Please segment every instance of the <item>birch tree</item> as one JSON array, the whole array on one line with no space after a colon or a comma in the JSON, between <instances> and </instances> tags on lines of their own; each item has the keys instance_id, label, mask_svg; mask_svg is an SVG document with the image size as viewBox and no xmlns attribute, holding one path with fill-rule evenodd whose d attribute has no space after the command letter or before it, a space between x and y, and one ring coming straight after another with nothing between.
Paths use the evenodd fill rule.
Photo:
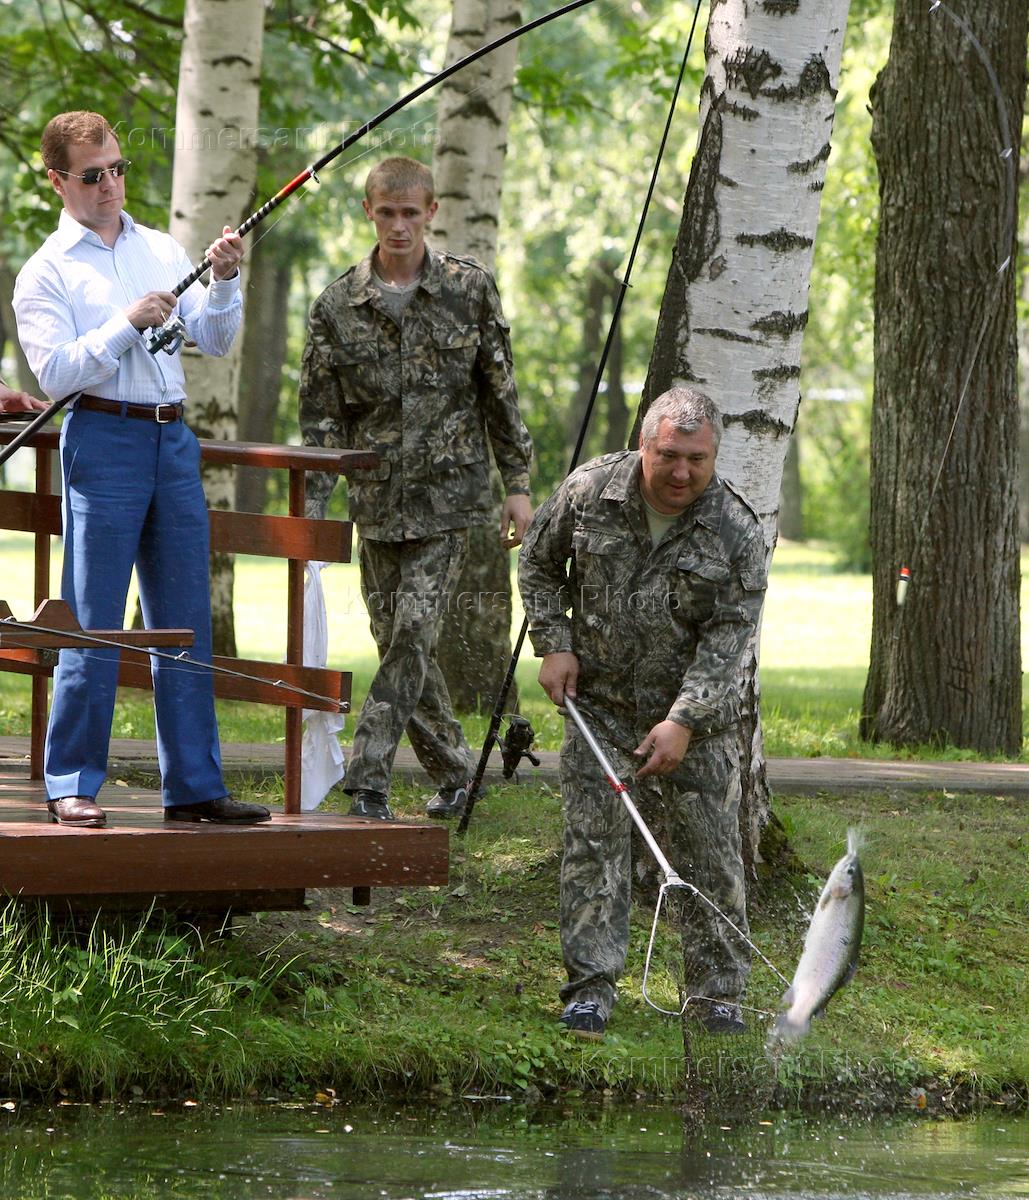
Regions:
<instances>
[{"instance_id":1,"label":"birch tree","mask_svg":"<svg viewBox=\"0 0 1029 1200\"><path fill-rule=\"evenodd\" d=\"M433 223L432 243L460 254L472 255L492 270L496 256L498 223L518 41L512 41L451 77L440 89L434 171L439 211ZM511 601L509 555L499 544L498 531L502 487L495 466L492 475L495 504L490 524L469 530L469 551L456 594L477 598L476 604L459 604L445 616L440 640L439 661L457 710L468 711L491 706L503 678L511 652L510 639ZM517 0L455 0L445 66L519 26L520 12Z\"/></svg>"},{"instance_id":2,"label":"birch tree","mask_svg":"<svg viewBox=\"0 0 1029 1200\"><path fill-rule=\"evenodd\" d=\"M264 15L264 0L186 0L176 113L174 170L169 232L185 246L194 262L200 261L207 247L228 223L235 228L244 219L253 202L256 170L255 136L257 132ZM232 353L217 359L186 348L182 350L192 427L200 437L227 439L235 438L241 338L237 336ZM231 555L212 555L212 614L216 653L235 654L232 596L233 575ZM230 508L234 490L231 468L205 472L205 488L210 508Z\"/></svg>"},{"instance_id":3,"label":"birch tree","mask_svg":"<svg viewBox=\"0 0 1029 1200\"><path fill-rule=\"evenodd\" d=\"M725 430L718 461L719 473L742 489L760 516L769 548L774 545L784 459L798 415L801 345L807 318L809 280L831 134L849 0L792 0L788 3L723 0L712 5L706 42L707 60L699 114L700 132L662 304L642 408L671 385L690 382L710 392L725 417ZM739 682L745 716L740 735L745 796L739 819L749 867L759 861L758 842L769 815L769 798L758 710L757 641L748 650Z\"/></svg>"},{"instance_id":4,"label":"birch tree","mask_svg":"<svg viewBox=\"0 0 1029 1200\"><path fill-rule=\"evenodd\" d=\"M897 744L946 741L986 753L1017 753L1022 743L1017 506L1018 401L1014 271L1003 265L1015 250L1015 183L1026 86L1025 58L1029 4L1021 0L929 10L916 0L896 0L890 57L873 90L873 145L879 166L881 211L876 260L875 378L872 458L873 632L862 733ZM904 565L912 572L906 602L897 603L897 576Z\"/></svg>"}]
</instances>

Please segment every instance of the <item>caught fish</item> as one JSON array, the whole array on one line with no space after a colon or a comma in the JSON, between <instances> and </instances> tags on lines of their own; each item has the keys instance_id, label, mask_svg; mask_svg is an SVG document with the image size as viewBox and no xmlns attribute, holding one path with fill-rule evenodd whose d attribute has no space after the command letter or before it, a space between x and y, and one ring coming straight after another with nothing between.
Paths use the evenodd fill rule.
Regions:
<instances>
[{"instance_id":1,"label":"caught fish","mask_svg":"<svg viewBox=\"0 0 1029 1200\"><path fill-rule=\"evenodd\" d=\"M823 889L806 934L803 951L791 984L782 999L782 1010L769 1036L769 1047L797 1041L808 1032L812 1018L823 1013L831 997L852 978L857 966L864 921L864 881L858 854L857 832L851 829L848 833L847 853L836 863Z\"/></svg>"}]
</instances>

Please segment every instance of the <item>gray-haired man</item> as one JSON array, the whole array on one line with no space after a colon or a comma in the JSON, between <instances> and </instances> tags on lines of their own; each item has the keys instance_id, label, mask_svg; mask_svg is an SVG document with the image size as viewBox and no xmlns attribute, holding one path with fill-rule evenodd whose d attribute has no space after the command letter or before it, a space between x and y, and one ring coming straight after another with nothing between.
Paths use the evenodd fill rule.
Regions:
<instances>
[{"instance_id":1,"label":"gray-haired man","mask_svg":"<svg viewBox=\"0 0 1029 1200\"><path fill-rule=\"evenodd\" d=\"M732 727L739 716L732 684L741 656L756 627L766 582L766 550L757 517L743 498L714 472L722 421L712 400L691 388L674 388L653 402L643 422L639 450L605 455L578 468L538 511L526 535L519 563L519 584L536 655L543 658L539 682L556 705L567 695L576 699L620 775L636 774L635 799L646 820L656 822L669 840L668 856L682 876L699 888L744 932L747 928L738 813L741 777ZM561 936L568 982L560 994L566 1005L561 1020L571 1032L594 1039L603 1036L629 945L631 820L570 721L561 758L566 841L561 876ZM749 972L749 951L704 904L687 903L682 910L685 985L709 1031L736 1033L744 1028L739 1004Z\"/></svg>"}]
</instances>

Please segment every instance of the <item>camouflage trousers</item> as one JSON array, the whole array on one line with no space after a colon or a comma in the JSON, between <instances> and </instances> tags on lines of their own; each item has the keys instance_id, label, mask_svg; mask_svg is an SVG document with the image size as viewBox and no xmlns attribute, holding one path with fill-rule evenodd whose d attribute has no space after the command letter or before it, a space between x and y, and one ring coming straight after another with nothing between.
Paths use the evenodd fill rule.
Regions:
<instances>
[{"instance_id":1,"label":"camouflage trousers","mask_svg":"<svg viewBox=\"0 0 1029 1200\"><path fill-rule=\"evenodd\" d=\"M627 954L632 880L633 825L624 804L612 789L582 737L569 720L561 756L561 777L564 811L564 850L560 882L560 920L562 951L569 982L561 989L562 1000L594 1000L606 1016L614 1005ZM675 776L634 780L639 760L598 738L663 852L681 876L711 899L740 930L749 934L746 915L742 848L738 825L741 784L737 749L732 731L695 742ZM705 904L682 889L667 892L666 910L681 926L685 995L735 999L743 995L750 968L750 948ZM635 746L637 739L625 738L622 745ZM638 852L651 857L640 839Z\"/></svg>"},{"instance_id":2,"label":"camouflage trousers","mask_svg":"<svg viewBox=\"0 0 1029 1200\"><path fill-rule=\"evenodd\" d=\"M368 789L388 793L395 752L405 728L419 762L437 786L454 787L465 785L472 774L472 755L461 727L454 716L447 686L435 658L442 615L456 588L467 549L467 534L463 528L412 541L385 542L361 538L359 553L362 593L381 660L354 731L352 755L346 770L344 785L346 792Z\"/></svg>"}]
</instances>

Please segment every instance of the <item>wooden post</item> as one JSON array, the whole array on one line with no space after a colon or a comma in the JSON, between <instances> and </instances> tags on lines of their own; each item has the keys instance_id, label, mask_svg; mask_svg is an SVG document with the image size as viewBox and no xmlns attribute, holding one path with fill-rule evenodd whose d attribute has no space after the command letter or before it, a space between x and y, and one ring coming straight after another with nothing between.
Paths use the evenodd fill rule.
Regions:
<instances>
[{"instance_id":1,"label":"wooden post","mask_svg":"<svg viewBox=\"0 0 1029 1200\"><path fill-rule=\"evenodd\" d=\"M30 779L43 779L45 735L48 717L48 698L49 676L41 673L32 675L31 690L30 746ZM36 607L49 597L50 577L50 533L44 530L37 529L34 534L34 603ZM52 483L51 475L52 451L44 445L37 445L35 451L36 464L35 475L35 491L38 496L50 495Z\"/></svg>"},{"instance_id":2,"label":"wooden post","mask_svg":"<svg viewBox=\"0 0 1029 1200\"><path fill-rule=\"evenodd\" d=\"M284 811L288 814L300 814L301 807L303 709L292 706L285 708L285 752ZM288 561L287 624L287 663L302 665L304 632L304 561L290 556ZM304 469L290 468L289 473L289 516L302 518L305 512L306 474Z\"/></svg>"}]
</instances>

